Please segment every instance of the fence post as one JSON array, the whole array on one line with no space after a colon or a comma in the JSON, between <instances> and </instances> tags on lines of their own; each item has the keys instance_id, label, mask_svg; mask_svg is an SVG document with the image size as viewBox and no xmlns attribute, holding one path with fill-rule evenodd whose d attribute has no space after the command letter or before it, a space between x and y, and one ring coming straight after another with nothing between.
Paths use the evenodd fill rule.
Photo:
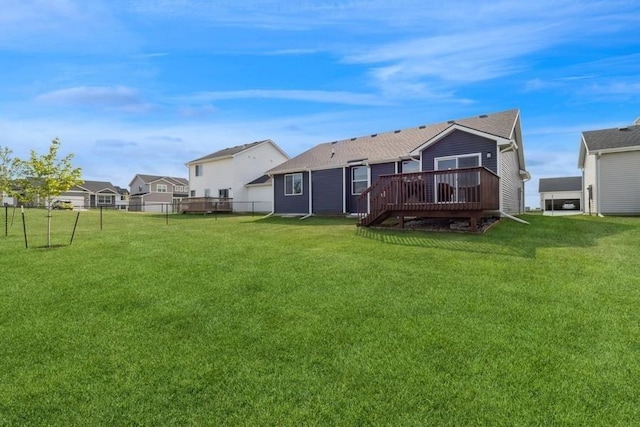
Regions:
<instances>
[{"instance_id":1,"label":"fence post","mask_svg":"<svg viewBox=\"0 0 640 427\"><path fill-rule=\"evenodd\" d=\"M71 245L73 241L77 226L79 218L80 212L81 211L78 211L77 216L75 221L74 226L72 233L72 234L69 245Z\"/></svg>"},{"instance_id":2,"label":"fence post","mask_svg":"<svg viewBox=\"0 0 640 427\"><path fill-rule=\"evenodd\" d=\"M5 204L5 236L8 236L8 206L9 205Z\"/></svg>"},{"instance_id":3,"label":"fence post","mask_svg":"<svg viewBox=\"0 0 640 427\"><path fill-rule=\"evenodd\" d=\"M169 220L169 205L167 202L166 209L166 214L165 212L166 219L166 223L168 226Z\"/></svg>"},{"instance_id":4,"label":"fence post","mask_svg":"<svg viewBox=\"0 0 640 427\"><path fill-rule=\"evenodd\" d=\"M254 217L254 203L256 202L252 201L251 204L252 202L252 217Z\"/></svg>"},{"instance_id":5,"label":"fence post","mask_svg":"<svg viewBox=\"0 0 640 427\"><path fill-rule=\"evenodd\" d=\"M104 229L103 228L103 206L100 206L100 230Z\"/></svg>"},{"instance_id":6,"label":"fence post","mask_svg":"<svg viewBox=\"0 0 640 427\"><path fill-rule=\"evenodd\" d=\"M28 244L26 226L24 210L24 206L21 206L22 217L23 223L23 228L25 243L25 248L28 249Z\"/></svg>"}]
</instances>

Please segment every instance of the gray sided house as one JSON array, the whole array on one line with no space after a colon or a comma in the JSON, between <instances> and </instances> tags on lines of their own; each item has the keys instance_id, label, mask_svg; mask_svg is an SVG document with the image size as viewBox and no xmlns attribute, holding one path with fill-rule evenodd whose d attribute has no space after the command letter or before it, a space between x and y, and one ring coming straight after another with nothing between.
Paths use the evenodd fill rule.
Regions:
<instances>
[{"instance_id":1,"label":"gray sided house","mask_svg":"<svg viewBox=\"0 0 640 427\"><path fill-rule=\"evenodd\" d=\"M320 144L268 171L274 182L274 214L342 214L357 213L367 217L362 225L372 225L390 216L445 216L465 216L476 218L489 211L517 214L524 212L524 182L530 178L525 168L519 110L507 111L358 137Z\"/></svg>"},{"instance_id":2,"label":"gray sided house","mask_svg":"<svg viewBox=\"0 0 640 427\"><path fill-rule=\"evenodd\" d=\"M114 207L119 196L117 188L109 182L103 181L84 181L82 184L74 186L66 192L55 198L54 200L69 201L76 207L85 208Z\"/></svg>"},{"instance_id":3,"label":"gray sided house","mask_svg":"<svg viewBox=\"0 0 640 427\"><path fill-rule=\"evenodd\" d=\"M174 177L139 174L136 174L130 183L129 211L164 212L167 208L171 211L177 211L180 201L184 198L188 197L189 191L189 184L187 179Z\"/></svg>"},{"instance_id":4,"label":"gray sided house","mask_svg":"<svg viewBox=\"0 0 640 427\"><path fill-rule=\"evenodd\" d=\"M583 196L585 212L606 215L640 215L640 125L583 132L580 146L578 166L583 171Z\"/></svg>"},{"instance_id":5,"label":"gray sided house","mask_svg":"<svg viewBox=\"0 0 640 427\"><path fill-rule=\"evenodd\" d=\"M571 177L540 178L539 183L540 205L542 210L546 211L563 210L583 210L582 191L582 176L573 176Z\"/></svg>"}]
</instances>

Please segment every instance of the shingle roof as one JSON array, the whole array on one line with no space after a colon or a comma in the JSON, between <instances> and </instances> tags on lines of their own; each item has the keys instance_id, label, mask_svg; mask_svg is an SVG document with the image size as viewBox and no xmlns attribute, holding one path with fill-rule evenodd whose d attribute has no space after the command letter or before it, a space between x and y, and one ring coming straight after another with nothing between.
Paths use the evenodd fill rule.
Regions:
<instances>
[{"instance_id":1,"label":"shingle roof","mask_svg":"<svg viewBox=\"0 0 640 427\"><path fill-rule=\"evenodd\" d=\"M174 184L188 186L188 180L184 178L164 176L147 175L143 174L136 175L141 178L145 183L149 183L155 181L164 179L174 183Z\"/></svg>"},{"instance_id":2,"label":"shingle roof","mask_svg":"<svg viewBox=\"0 0 640 427\"><path fill-rule=\"evenodd\" d=\"M265 174L246 184L244 185L257 185L267 183L271 178L269 175Z\"/></svg>"},{"instance_id":3,"label":"shingle roof","mask_svg":"<svg viewBox=\"0 0 640 427\"><path fill-rule=\"evenodd\" d=\"M117 188L110 183L112 182L100 181L84 181L83 183L77 186L74 186L73 190L79 189L80 190L85 190L91 193L96 193L105 190L111 190L112 192L117 193Z\"/></svg>"},{"instance_id":4,"label":"shingle roof","mask_svg":"<svg viewBox=\"0 0 640 427\"><path fill-rule=\"evenodd\" d=\"M582 176L575 176L573 177L540 178L539 183L539 192L570 191L582 191Z\"/></svg>"},{"instance_id":5,"label":"shingle roof","mask_svg":"<svg viewBox=\"0 0 640 427\"><path fill-rule=\"evenodd\" d=\"M279 173L296 170L340 167L357 160L366 160L371 163L393 160L407 156L411 151L440 134L451 126L458 125L506 139L511 139L519 113L517 109L505 111L434 124L347 139L320 144L268 171L268 173Z\"/></svg>"},{"instance_id":6,"label":"shingle roof","mask_svg":"<svg viewBox=\"0 0 640 427\"><path fill-rule=\"evenodd\" d=\"M268 139L267 140L263 140L245 144L227 148L222 149L207 155L188 162L188 164L190 163L219 158L229 157L256 146L263 143L268 142L273 142Z\"/></svg>"},{"instance_id":7,"label":"shingle roof","mask_svg":"<svg viewBox=\"0 0 640 427\"><path fill-rule=\"evenodd\" d=\"M626 127L589 131L582 132L583 137L589 151L632 147L636 147L640 146L640 126L635 125Z\"/></svg>"}]
</instances>

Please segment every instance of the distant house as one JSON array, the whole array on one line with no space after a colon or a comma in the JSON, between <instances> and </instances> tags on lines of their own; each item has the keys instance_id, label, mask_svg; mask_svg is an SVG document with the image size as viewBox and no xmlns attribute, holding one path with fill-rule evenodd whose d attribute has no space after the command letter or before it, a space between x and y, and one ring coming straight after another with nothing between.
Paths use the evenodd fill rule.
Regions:
<instances>
[{"instance_id":1,"label":"distant house","mask_svg":"<svg viewBox=\"0 0 640 427\"><path fill-rule=\"evenodd\" d=\"M129 210L132 211L157 212L165 212L167 208L172 212L177 211L177 206L182 199L188 197L189 191L189 181L183 178L164 176L136 174L130 183Z\"/></svg>"},{"instance_id":2,"label":"distant house","mask_svg":"<svg viewBox=\"0 0 640 427\"><path fill-rule=\"evenodd\" d=\"M511 110L462 119L329 142L320 144L268 171L274 181L274 214L360 214L360 225L375 225L390 217L418 216L423 217L469 217L472 223L484 214L499 213L518 214L524 212L524 182L531 178L525 167L519 110Z\"/></svg>"},{"instance_id":3,"label":"distant house","mask_svg":"<svg viewBox=\"0 0 640 427\"><path fill-rule=\"evenodd\" d=\"M130 192L126 188L122 188L118 186L115 186L116 189L118 193L115 204L117 209L123 210L127 210L129 205L129 200Z\"/></svg>"},{"instance_id":4,"label":"distant house","mask_svg":"<svg viewBox=\"0 0 640 427\"><path fill-rule=\"evenodd\" d=\"M231 199L234 211L247 211L256 210L270 212L272 208L271 178L265 175L266 171L280 164L289 158L286 153L271 140L267 139L223 149L191 161L186 164L189 169L190 197L201 198L218 198L224 200Z\"/></svg>"},{"instance_id":5,"label":"distant house","mask_svg":"<svg viewBox=\"0 0 640 427\"><path fill-rule=\"evenodd\" d=\"M573 176L571 177L540 178L539 183L540 205L542 209L546 211L557 210L579 210L583 209L582 196L582 176Z\"/></svg>"},{"instance_id":6,"label":"distant house","mask_svg":"<svg viewBox=\"0 0 640 427\"><path fill-rule=\"evenodd\" d=\"M74 186L66 192L54 198L54 200L69 201L77 208L115 207L118 196L118 190L110 182L104 181L84 181L82 184Z\"/></svg>"},{"instance_id":7,"label":"distant house","mask_svg":"<svg viewBox=\"0 0 640 427\"><path fill-rule=\"evenodd\" d=\"M596 214L625 215L640 215L640 125L630 126L582 132L578 164L583 173L583 198L586 212L592 212Z\"/></svg>"}]
</instances>

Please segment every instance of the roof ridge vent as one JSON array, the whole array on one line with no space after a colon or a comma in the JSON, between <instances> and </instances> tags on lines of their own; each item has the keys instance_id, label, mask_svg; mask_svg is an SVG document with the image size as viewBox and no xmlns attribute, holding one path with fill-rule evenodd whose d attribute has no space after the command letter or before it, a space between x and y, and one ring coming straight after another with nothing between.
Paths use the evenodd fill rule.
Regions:
<instances>
[{"instance_id":1,"label":"roof ridge vent","mask_svg":"<svg viewBox=\"0 0 640 427\"><path fill-rule=\"evenodd\" d=\"M454 124L455 122L455 120L450 120L446 122L449 124Z\"/></svg>"},{"instance_id":2,"label":"roof ridge vent","mask_svg":"<svg viewBox=\"0 0 640 427\"><path fill-rule=\"evenodd\" d=\"M353 141L357 139L357 137L354 137L350 138L351 141Z\"/></svg>"},{"instance_id":3,"label":"roof ridge vent","mask_svg":"<svg viewBox=\"0 0 640 427\"><path fill-rule=\"evenodd\" d=\"M376 134L371 134L371 137L375 137L378 135Z\"/></svg>"},{"instance_id":4,"label":"roof ridge vent","mask_svg":"<svg viewBox=\"0 0 640 427\"><path fill-rule=\"evenodd\" d=\"M419 129L425 129L426 127L426 125L423 125L419 126Z\"/></svg>"},{"instance_id":5,"label":"roof ridge vent","mask_svg":"<svg viewBox=\"0 0 640 427\"><path fill-rule=\"evenodd\" d=\"M401 130L395 130L394 133L396 133L396 134L401 132Z\"/></svg>"},{"instance_id":6,"label":"roof ridge vent","mask_svg":"<svg viewBox=\"0 0 640 427\"><path fill-rule=\"evenodd\" d=\"M629 130L629 128L625 126L623 127L619 127L618 130L621 131L625 131Z\"/></svg>"},{"instance_id":7,"label":"roof ridge vent","mask_svg":"<svg viewBox=\"0 0 640 427\"><path fill-rule=\"evenodd\" d=\"M486 118L489 116L486 114L483 114L479 115L479 118Z\"/></svg>"}]
</instances>

